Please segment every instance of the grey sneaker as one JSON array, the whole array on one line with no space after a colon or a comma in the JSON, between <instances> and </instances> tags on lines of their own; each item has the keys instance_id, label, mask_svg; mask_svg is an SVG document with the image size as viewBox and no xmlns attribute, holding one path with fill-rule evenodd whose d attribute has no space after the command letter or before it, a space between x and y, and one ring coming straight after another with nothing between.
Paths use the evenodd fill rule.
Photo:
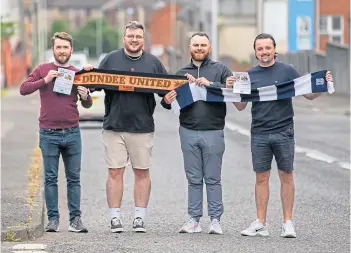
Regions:
<instances>
[{"instance_id":1,"label":"grey sneaker","mask_svg":"<svg viewBox=\"0 0 351 253\"><path fill-rule=\"evenodd\" d=\"M111 219L111 232L114 233L120 233L124 231L122 224L120 219L116 217L115 217Z\"/></svg>"},{"instance_id":2,"label":"grey sneaker","mask_svg":"<svg viewBox=\"0 0 351 253\"><path fill-rule=\"evenodd\" d=\"M282 229L281 236L285 238L295 238L297 237L296 234L294 226L295 225L291 222L293 221L289 221L285 222L282 226Z\"/></svg>"},{"instance_id":3,"label":"grey sneaker","mask_svg":"<svg viewBox=\"0 0 351 253\"><path fill-rule=\"evenodd\" d=\"M134 219L133 224L133 228L134 232L138 232L145 233L146 231L144 223L142 218L138 217Z\"/></svg>"},{"instance_id":4,"label":"grey sneaker","mask_svg":"<svg viewBox=\"0 0 351 253\"><path fill-rule=\"evenodd\" d=\"M49 221L45 229L46 232L58 232L59 230L59 221L57 220L49 220Z\"/></svg>"},{"instance_id":5,"label":"grey sneaker","mask_svg":"<svg viewBox=\"0 0 351 253\"><path fill-rule=\"evenodd\" d=\"M75 232L87 233L88 231L87 229L83 224L81 220L81 217L77 216L70 222L70 224L68 230L68 231Z\"/></svg>"}]
</instances>

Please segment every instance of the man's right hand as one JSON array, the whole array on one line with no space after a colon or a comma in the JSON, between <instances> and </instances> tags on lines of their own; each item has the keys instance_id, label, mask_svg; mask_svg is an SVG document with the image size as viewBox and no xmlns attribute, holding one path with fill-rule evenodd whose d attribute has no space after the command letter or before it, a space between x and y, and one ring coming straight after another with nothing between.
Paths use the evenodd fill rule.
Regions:
<instances>
[{"instance_id":1,"label":"man's right hand","mask_svg":"<svg viewBox=\"0 0 351 253\"><path fill-rule=\"evenodd\" d=\"M45 83L49 83L50 82L56 77L58 77L59 73L59 72L54 70L50 70L47 75L44 79Z\"/></svg>"},{"instance_id":2,"label":"man's right hand","mask_svg":"<svg viewBox=\"0 0 351 253\"><path fill-rule=\"evenodd\" d=\"M234 80L235 82L235 77L233 76L231 76L227 78L226 81L226 88L232 88L233 86Z\"/></svg>"},{"instance_id":3,"label":"man's right hand","mask_svg":"<svg viewBox=\"0 0 351 253\"><path fill-rule=\"evenodd\" d=\"M196 82L196 78L194 77L190 74L186 73L185 75L190 83L195 83Z\"/></svg>"},{"instance_id":4,"label":"man's right hand","mask_svg":"<svg viewBox=\"0 0 351 253\"><path fill-rule=\"evenodd\" d=\"M174 90L171 91L164 96L164 100L166 104L171 104L175 99L177 95L176 91Z\"/></svg>"}]
</instances>

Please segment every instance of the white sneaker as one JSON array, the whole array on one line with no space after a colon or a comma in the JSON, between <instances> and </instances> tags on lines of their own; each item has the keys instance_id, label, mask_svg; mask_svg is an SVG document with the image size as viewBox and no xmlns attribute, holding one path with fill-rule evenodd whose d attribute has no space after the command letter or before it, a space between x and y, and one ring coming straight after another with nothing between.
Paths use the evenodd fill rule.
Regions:
<instances>
[{"instance_id":1,"label":"white sneaker","mask_svg":"<svg viewBox=\"0 0 351 253\"><path fill-rule=\"evenodd\" d=\"M290 220L283 223L282 228L281 236L285 238L296 238L296 233L294 227L294 226L291 220Z\"/></svg>"},{"instance_id":2,"label":"white sneaker","mask_svg":"<svg viewBox=\"0 0 351 253\"><path fill-rule=\"evenodd\" d=\"M223 234L223 232L221 228L220 223L217 219L213 219L211 222L210 229L209 227L209 232L207 233L212 234L221 234L219 235Z\"/></svg>"},{"instance_id":3,"label":"white sneaker","mask_svg":"<svg viewBox=\"0 0 351 253\"><path fill-rule=\"evenodd\" d=\"M251 224L248 228L242 231L241 230L241 235L248 236L269 236L268 227L267 223L266 225L265 225L259 222L259 220L258 219L251 223Z\"/></svg>"},{"instance_id":4,"label":"white sneaker","mask_svg":"<svg viewBox=\"0 0 351 253\"><path fill-rule=\"evenodd\" d=\"M202 231L200 226L199 222L197 222L194 218L190 217L188 221L179 231L179 233L200 233Z\"/></svg>"}]
</instances>

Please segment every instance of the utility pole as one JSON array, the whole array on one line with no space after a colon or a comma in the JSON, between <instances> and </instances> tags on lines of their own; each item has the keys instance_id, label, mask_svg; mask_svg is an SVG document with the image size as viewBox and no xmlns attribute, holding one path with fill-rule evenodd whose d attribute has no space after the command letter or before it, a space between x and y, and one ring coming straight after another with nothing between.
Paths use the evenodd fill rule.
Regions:
<instances>
[{"instance_id":1,"label":"utility pole","mask_svg":"<svg viewBox=\"0 0 351 253\"><path fill-rule=\"evenodd\" d=\"M96 57L99 57L103 50L103 23L104 13L106 10L114 8L120 4L120 1L118 0L110 0L101 6L100 11L100 18L97 20L96 25Z\"/></svg>"},{"instance_id":2,"label":"utility pole","mask_svg":"<svg viewBox=\"0 0 351 253\"><path fill-rule=\"evenodd\" d=\"M20 53L23 58L25 56L26 48L26 44L25 27L25 7L24 0L18 0L19 13L20 17L19 16L20 22L20 36L21 46Z\"/></svg>"},{"instance_id":3,"label":"utility pole","mask_svg":"<svg viewBox=\"0 0 351 253\"><path fill-rule=\"evenodd\" d=\"M263 32L263 20L264 4L264 0L259 0L255 3L257 3L257 9L256 20L256 24L257 32L255 33L259 34Z\"/></svg>"},{"instance_id":4,"label":"utility pole","mask_svg":"<svg viewBox=\"0 0 351 253\"><path fill-rule=\"evenodd\" d=\"M316 31L315 32L316 36L315 43L315 50L318 51L320 50L320 31L319 27L320 11L320 2L321 1L317 0L315 2L315 27Z\"/></svg>"},{"instance_id":5,"label":"utility pole","mask_svg":"<svg viewBox=\"0 0 351 253\"><path fill-rule=\"evenodd\" d=\"M39 5L38 1L33 1L33 13L32 18L33 16L32 25L32 29L33 43L34 41L32 48L33 65L35 65L39 64L40 60L39 46L40 36L40 31L38 26L39 22Z\"/></svg>"},{"instance_id":6,"label":"utility pole","mask_svg":"<svg viewBox=\"0 0 351 253\"><path fill-rule=\"evenodd\" d=\"M211 33L212 37L212 55L211 57L213 61L217 61L218 55L218 0L212 0L212 29Z\"/></svg>"},{"instance_id":7,"label":"utility pole","mask_svg":"<svg viewBox=\"0 0 351 253\"><path fill-rule=\"evenodd\" d=\"M102 8L100 10L100 16L97 21L96 24L96 30L97 34L96 39L96 57L98 58L101 54L103 49L102 47L103 31L102 27L103 19L103 12L104 12Z\"/></svg>"},{"instance_id":8,"label":"utility pole","mask_svg":"<svg viewBox=\"0 0 351 253\"><path fill-rule=\"evenodd\" d=\"M176 64L176 43L175 43L177 38L176 37L176 0L171 0L170 3L170 31L171 29L170 38L170 55L169 68L174 72L178 66Z\"/></svg>"}]
</instances>

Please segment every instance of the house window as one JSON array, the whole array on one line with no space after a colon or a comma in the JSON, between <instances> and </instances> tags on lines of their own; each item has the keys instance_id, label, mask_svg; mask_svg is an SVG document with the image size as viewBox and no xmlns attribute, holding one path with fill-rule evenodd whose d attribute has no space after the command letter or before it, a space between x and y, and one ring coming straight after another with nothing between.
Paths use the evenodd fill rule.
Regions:
<instances>
[{"instance_id":1,"label":"house window","mask_svg":"<svg viewBox=\"0 0 351 253\"><path fill-rule=\"evenodd\" d=\"M332 30L341 30L341 17L339 16L335 16L331 17L332 19Z\"/></svg>"},{"instance_id":2,"label":"house window","mask_svg":"<svg viewBox=\"0 0 351 253\"><path fill-rule=\"evenodd\" d=\"M341 44L342 42L342 36L340 35L334 35L330 36L330 39L332 42Z\"/></svg>"},{"instance_id":3,"label":"house window","mask_svg":"<svg viewBox=\"0 0 351 253\"><path fill-rule=\"evenodd\" d=\"M324 35L328 35L329 39L331 42L343 44L343 34L344 30L343 23L343 16L320 16L319 23L319 30L320 34Z\"/></svg>"}]
</instances>

